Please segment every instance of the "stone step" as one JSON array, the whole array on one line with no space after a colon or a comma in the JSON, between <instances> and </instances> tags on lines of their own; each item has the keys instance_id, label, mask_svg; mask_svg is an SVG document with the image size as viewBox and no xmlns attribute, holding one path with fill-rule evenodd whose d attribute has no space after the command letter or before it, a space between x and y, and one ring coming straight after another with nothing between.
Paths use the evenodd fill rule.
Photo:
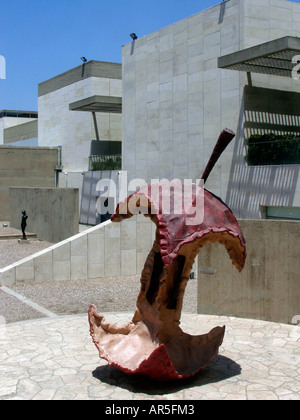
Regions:
<instances>
[{"instance_id":1,"label":"stone step","mask_svg":"<svg viewBox=\"0 0 300 420\"><path fill-rule=\"evenodd\" d=\"M14 234L0 235L0 240L9 240L18 239L22 239L23 236L21 232L20 234ZM34 233L26 233L26 237L32 239L37 239L37 235Z\"/></svg>"}]
</instances>

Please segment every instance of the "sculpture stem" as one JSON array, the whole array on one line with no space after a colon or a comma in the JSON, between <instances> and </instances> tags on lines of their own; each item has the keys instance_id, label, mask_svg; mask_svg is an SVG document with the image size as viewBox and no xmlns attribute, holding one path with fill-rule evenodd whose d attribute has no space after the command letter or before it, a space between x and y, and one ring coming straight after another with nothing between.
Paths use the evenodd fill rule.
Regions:
<instances>
[{"instance_id":1,"label":"sculpture stem","mask_svg":"<svg viewBox=\"0 0 300 420\"><path fill-rule=\"evenodd\" d=\"M227 128L225 128L221 133L216 144L209 161L205 169L201 178L205 184L211 172L219 158L223 152L235 136L234 132Z\"/></svg>"}]
</instances>

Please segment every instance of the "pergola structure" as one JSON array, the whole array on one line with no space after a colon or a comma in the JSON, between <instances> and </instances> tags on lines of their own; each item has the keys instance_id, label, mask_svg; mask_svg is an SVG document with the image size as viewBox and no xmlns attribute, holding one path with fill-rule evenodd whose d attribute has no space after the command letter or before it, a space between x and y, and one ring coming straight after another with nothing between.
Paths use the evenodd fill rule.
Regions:
<instances>
[{"instance_id":1,"label":"pergola structure","mask_svg":"<svg viewBox=\"0 0 300 420\"><path fill-rule=\"evenodd\" d=\"M295 56L300 56L300 38L296 37L289 36L277 39L226 55L222 56L218 58L218 67L224 69L242 71L249 73L258 73L262 74L286 77L292 77L292 71L296 64L293 60Z\"/></svg>"}]
</instances>

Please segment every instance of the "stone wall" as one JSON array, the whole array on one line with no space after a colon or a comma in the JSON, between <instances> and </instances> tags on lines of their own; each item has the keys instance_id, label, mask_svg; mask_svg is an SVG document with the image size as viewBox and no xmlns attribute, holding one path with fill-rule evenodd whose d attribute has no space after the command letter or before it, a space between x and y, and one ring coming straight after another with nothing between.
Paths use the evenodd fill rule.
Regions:
<instances>
[{"instance_id":1,"label":"stone wall","mask_svg":"<svg viewBox=\"0 0 300 420\"><path fill-rule=\"evenodd\" d=\"M129 276L140 274L144 265L147 256L152 247L156 226L149 219L142 216L135 217L118 224L108 221L84 231L36 254L0 270L0 285L7 286L29 282L39 283L53 281L86 280L95 278L121 276Z\"/></svg>"},{"instance_id":2,"label":"stone wall","mask_svg":"<svg viewBox=\"0 0 300 420\"><path fill-rule=\"evenodd\" d=\"M19 188L15 187L9 189L10 209L10 226L16 228L20 229L21 213L25 209L28 216L27 227L27 231L36 233L39 240L43 240L52 243L60 242L78 233L79 225L79 193L78 189L72 188Z\"/></svg>"},{"instance_id":3,"label":"stone wall","mask_svg":"<svg viewBox=\"0 0 300 420\"><path fill-rule=\"evenodd\" d=\"M246 264L243 271L239 273L231 262L225 248L219 244L209 244L202 248L198 256L198 312L204 314L224 315L265 320L286 323L291 323L294 316L300 315L300 223L289 221L261 220L241 220L240 223L246 240L247 256Z\"/></svg>"},{"instance_id":4,"label":"stone wall","mask_svg":"<svg viewBox=\"0 0 300 420\"><path fill-rule=\"evenodd\" d=\"M55 148L0 146L0 220L9 220L10 216L9 193L9 188L14 186L21 187L55 187L55 173L54 169L58 162L58 149Z\"/></svg>"}]
</instances>

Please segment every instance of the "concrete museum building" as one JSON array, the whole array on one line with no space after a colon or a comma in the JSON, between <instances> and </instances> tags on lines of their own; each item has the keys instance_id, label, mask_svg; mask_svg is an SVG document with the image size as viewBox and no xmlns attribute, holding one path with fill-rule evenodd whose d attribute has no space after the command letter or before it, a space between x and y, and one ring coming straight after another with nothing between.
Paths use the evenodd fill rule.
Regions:
<instances>
[{"instance_id":1,"label":"concrete museum building","mask_svg":"<svg viewBox=\"0 0 300 420\"><path fill-rule=\"evenodd\" d=\"M128 170L128 177L145 179L162 178L196 179L200 178L218 137L224 126L236 131L236 138L221 157L206 186L224 200L239 218L260 218L269 217L300 218L299 136L300 132L300 79L292 78L293 57L300 55L300 4L284 0L229 0L135 41L123 48L123 169ZM250 135L272 133L293 138L285 147L291 148L287 155L282 151L282 137L276 137L279 159L272 161L272 156L266 156L264 161L257 159L267 147L272 154L272 143L267 144L259 138L250 145ZM255 153L250 160L249 149L253 155L253 148Z\"/></svg>"},{"instance_id":2,"label":"concrete museum building","mask_svg":"<svg viewBox=\"0 0 300 420\"><path fill-rule=\"evenodd\" d=\"M81 221L90 224L99 223L99 218L86 216L95 212L95 182L104 177L118 181L120 169L127 172L127 179L141 178L149 182L153 179L199 179L222 129L227 127L235 131L236 137L221 157L205 186L224 200L238 217L247 219L276 218L300 219L300 127L300 84L295 57L300 56L300 4L285 0L228 0L146 36L134 40L122 48L122 64L90 61L40 84L38 106L38 147L57 147L60 151L56 167L59 187L77 187L80 191ZM104 166L107 161L113 162L112 166Z\"/></svg>"}]
</instances>

